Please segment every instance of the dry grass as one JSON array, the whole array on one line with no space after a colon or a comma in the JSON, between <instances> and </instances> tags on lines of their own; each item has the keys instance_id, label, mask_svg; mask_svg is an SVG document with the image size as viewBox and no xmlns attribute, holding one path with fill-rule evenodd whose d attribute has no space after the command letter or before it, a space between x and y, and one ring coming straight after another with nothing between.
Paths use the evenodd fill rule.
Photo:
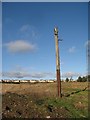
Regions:
<instances>
[{"instance_id":1,"label":"dry grass","mask_svg":"<svg viewBox=\"0 0 90 120\"><path fill-rule=\"evenodd\" d=\"M2 84L2 92L3 94L7 92L22 94L29 94L29 95L33 93L33 94L37 94L43 96L43 95L46 96L50 97L52 96L56 96L57 94L57 83L40 83L34 84L22 83L20 84ZM72 91L81 90L85 88L87 85L88 87L88 83L86 82L82 83L84 82L62 82L61 86L62 90L62 93L71 93Z\"/></svg>"}]
</instances>

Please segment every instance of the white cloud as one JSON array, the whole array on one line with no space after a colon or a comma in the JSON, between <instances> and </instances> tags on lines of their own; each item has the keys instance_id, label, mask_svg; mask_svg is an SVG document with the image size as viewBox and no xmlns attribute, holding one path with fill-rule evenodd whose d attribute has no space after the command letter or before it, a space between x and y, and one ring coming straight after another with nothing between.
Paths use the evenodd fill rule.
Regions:
<instances>
[{"instance_id":1,"label":"white cloud","mask_svg":"<svg viewBox=\"0 0 90 120\"><path fill-rule=\"evenodd\" d=\"M67 72L65 73L64 74L63 72L62 77L75 77L82 76L82 74L75 72Z\"/></svg>"},{"instance_id":2,"label":"white cloud","mask_svg":"<svg viewBox=\"0 0 90 120\"><path fill-rule=\"evenodd\" d=\"M33 39L34 38L35 40L38 36L38 34L37 30L33 25L25 24L24 26L23 24L19 30L19 35L21 35L21 36L26 38L29 37Z\"/></svg>"},{"instance_id":3,"label":"white cloud","mask_svg":"<svg viewBox=\"0 0 90 120\"><path fill-rule=\"evenodd\" d=\"M28 78L26 77L33 78L39 78L37 79L44 78L56 78L56 71L55 73L49 72L36 72L34 71L30 72L28 71L32 71L26 67L27 68L23 67L25 68L21 67L23 66L17 65L16 66L13 70L5 72L1 73L3 74L0 73L1 76L7 78L5 77L14 78L26 78L24 77ZM67 73L62 73L61 76L61 78L65 77L63 78L68 77L76 77L83 76L85 75L78 72L65 72Z\"/></svg>"},{"instance_id":4,"label":"white cloud","mask_svg":"<svg viewBox=\"0 0 90 120\"><path fill-rule=\"evenodd\" d=\"M21 32L24 32L28 30L29 28L30 30L30 25L26 24L28 25L23 25L20 29Z\"/></svg>"},{"instance_id":5,"label":"white cloud","mask_svg":"<svg viewBox=\"0 0 90 120\"><path fill-rule=\"evenodd\" d=\"M13 66L14 69L10 70L12 71L2 72L2 75L0 72L0 76L1 75L6 78L6 77L13 78L23 78L27 77L34 78L39 78L52 77L56 77L54 76L56 75L51 72L32 72L34 71L30 72L28 72L32 70L27 68L28 67L24 68L26 67L23 68L22 66L18 65L14 66L16 67Z\"/></svg>"},{"instance_id":6,"label":"white cloud","mask_svg":"<svg viewBox=\"0 0 90 120\"><path fill-rule=\"evenodd\" d=\"M3 77L16 78L23 78L27 77L34 78L40 78L49 77L53 75L53 73L49 72L40 72L34 73L36 72L30 73L27 72L23 71L25 72L21 71L21 72L12 71L10 72L3 72L2 75Z\"/></svg>"},{"instance_id":7,"label":"white cloud","mask_svg":"<svg viewBox=\"0 0 90 120\"><path fill-rule=\"evenodd\" d=\"M31 77L36 78L40 78L49 77L53 77L53 73L49 72L36 72L38 73L33 73L32 72Z\"/></svg>"},{"instance_id":8,"label":"white cloud","mask_svg":"<svg viewBox=\"0 0 90 120\"><path fill-rule=\"evenodd\" d=\"M34 44L32 44L26 41L22 40L15 40L17 41L12 41L6 44L5 45L10 52L14 53L19 52L23 52L32 51L36 49L36 45Z\"/></svg>"},{"instance_id":9,"label":"white cloud","mask_svg":"<svg viewBox=\"0 0 90 120\"><path fill-rule=\"evenodd\" d=\"M76 49L75 45L74 47L73 45L70 49L69 47L69 52L72 53L74 53Z\"/></svg>"},{"instance_id":10,"label":"white cloud","mask_svg":"<svg viewBox=\"0 0 90 120\"><path fill-rule=\"evenodd\" d=\"M40 79L41 78L47 78L47 77L51 78L55 78L56 77L56 73L48 72L35 72L29 73L28 71L22 70L20 71L14 71L4 72L1 74L0 75L3 77L16 78L26 78L24 77L36 78ZM85 76L80 73L74 72L65 72L67 73L63 73L61 76L61 78L65 77L63 78L70 77L74 77Z\"/></svg>"}]
</instances>

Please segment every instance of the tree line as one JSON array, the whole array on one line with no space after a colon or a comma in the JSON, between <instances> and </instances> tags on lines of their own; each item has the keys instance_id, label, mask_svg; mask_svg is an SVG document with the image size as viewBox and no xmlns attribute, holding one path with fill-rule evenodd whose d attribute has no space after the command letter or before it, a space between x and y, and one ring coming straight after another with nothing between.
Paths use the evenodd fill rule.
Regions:
<instances>
[{"instance_id":1,"label":"tree line","mask_svg":"<svg viewBox=\"0 0 90 120\"><path fill-rule=\"evenodd\" d=\"M79 76L76 81L79 82L88 82L86 81L90 82L90 75L86 76L82 76L84 77ZM74 80L72 80L68 78L67 77L65 81L67 82L72 81Z\"/></svg>"}]
</instances>

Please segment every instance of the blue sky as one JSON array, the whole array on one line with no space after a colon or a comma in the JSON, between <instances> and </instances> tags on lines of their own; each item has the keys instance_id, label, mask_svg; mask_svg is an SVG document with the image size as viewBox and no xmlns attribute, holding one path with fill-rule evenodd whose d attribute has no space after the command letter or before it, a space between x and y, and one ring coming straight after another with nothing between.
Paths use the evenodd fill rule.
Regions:
<instances>
[{"instance_id":1,"label":"blue sky","mask_svg":"<svg viewBox=\"0 0 90 120\"><path fill-rule=\"evenodd\" d=\"M2 3L0 1L0 76L1 78L2 65L2 46L1 48L2 44Z\"/></svg>"},{"instance_id":2,"label":"blue sky","mask_svg":"<svg viewBox=\"0 0 90 120\"><path fill-rule=\"evenodd\" d=\"M4 2L89 2L89 0L1 0Z\"/></svg>"},{"instance_id":3,"label":"blue sky","mask_svg":"<svg viewBox=\"0 0 90 120\"><path fill-rule=\"evenodd\" d=\"M16 78L18 77L30 79L36 79L40 78L46 79L55 78L56 67L55 64L56 64L55 51L54 29L55 26L58 26L59 34L59 38L63 39L63 41L59 43L60 54L61 70L61 76L68 77L72 77L70 76L76 77L80 75L85 75L87 71L86 44L86 43L88 39L88 3L20 3L16 2L18 3L3 3L2 10L2 18L3 22L2 23L3 27L2 42L3 53L2 58L3 61L2 66L2 70L4 74L4 78Z\"/></svg>"}]
</instances>

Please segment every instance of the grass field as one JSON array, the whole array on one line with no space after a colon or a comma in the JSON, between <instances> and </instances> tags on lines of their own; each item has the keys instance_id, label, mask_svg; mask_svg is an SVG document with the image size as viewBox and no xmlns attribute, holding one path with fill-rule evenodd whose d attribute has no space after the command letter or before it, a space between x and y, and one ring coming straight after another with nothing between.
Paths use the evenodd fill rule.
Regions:
<instances>
[{"instance_id":1,"label":"grass field","mask_svg":"<svg viewBox=\"0 0 90 120\"><path fill-rule=\"evenodd\" d=\"M45 83L29 84L25 83L27 84L21 83L23 84L2 84L2 95L3 93L2 105L3 119L4 117L9 118L87 118L88 116L88 88L87 90L88 83L86 82L62 82L62 98L58 98L57 95L57 83Z\"/></svg>"}]
</instances>

